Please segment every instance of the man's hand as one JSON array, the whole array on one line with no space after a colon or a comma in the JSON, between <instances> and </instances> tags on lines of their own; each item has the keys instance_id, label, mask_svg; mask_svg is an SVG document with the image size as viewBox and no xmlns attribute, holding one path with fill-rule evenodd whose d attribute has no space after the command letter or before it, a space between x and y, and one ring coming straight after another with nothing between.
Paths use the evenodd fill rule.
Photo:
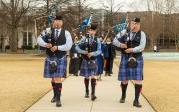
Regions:
<instances>
[{"instance_id":1,"label":"man's hand","mask_svg":"<svg viewBox=\"0 0 179 112\"><path fill-rule=\"evenodd\" d=\"M45 47L47 48L51 48L52 46L52 44L48 43L47 43Z\"/></svg>"},{"instance_id":2,"label":"man's hand","mask_svg":"<svg viewBox=\"0 0 179 112\"><path fill-rule=\"evenodd\" d=\"M87 55L88 55L88 51L85 51L84 54Z\"/></svg>"},{"instance_id":3,"label":"man's hand","mask_svg":"<svg viewBox=\"0 0 179 112\"><path fill-rule=\"evenodd\" d=\"M127 48L127 45L126 44L122 44L121 42L120 47L121 48Z\"/></svg>"},{"instance_id":4,"label":"man's hand","mask_svg":"<svg viewBox=\"0 0 179 112\"><path fill-rule=\"evenodd\" d=\"M57 51L58 49L58 47L57 46L53 46L50 50L53 52Z\"/></svg>"},{"instance_id":5,"label":"man's hand","mask_svg":"<svg viewBox=\"0 0 179 112\"><path fill-rule=\"evenodd\" d=\"M93 55L90 53L87 54L88 58L89 58Z\"/></svg>"},{"instance_id":6,"label":"man's hand","mask_svg":"<svg viewBox=\"0 0 179 112\"><path fill-rule=\"evenodd\" d=\"M127 53L132 53L133 52L133 48L129 48L124 51Z\"/></svg>"}]
</instances>

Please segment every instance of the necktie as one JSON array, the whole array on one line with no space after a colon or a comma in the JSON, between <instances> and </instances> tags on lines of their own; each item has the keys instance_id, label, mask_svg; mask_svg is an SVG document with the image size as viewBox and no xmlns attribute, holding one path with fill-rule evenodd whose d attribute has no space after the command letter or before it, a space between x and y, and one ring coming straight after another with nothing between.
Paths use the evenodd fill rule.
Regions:
<instances>
[{"instance_id":1,"label":"necktie","mask_svg":"<svg viewBox=\"0 0 179 112\"><path fill-rule=\"evenodd\" d=\"M91 36L90 39L90 44L92 44L93 40L93 36Z\"/></svg>"},{"instance_id":2,"label":"necktie","mask_svg":"<svg viewBox=\"0 0 179 112\"><path fill-rule=\"evenodd\" d=\"M131 42L133 40L136 34L136 32L132 32L132 36L130 38Z\"/></svg>"},{"instance_id":3,"label":"necktie","mask_svg":"<svg viewBox=\"0 0 179 112\"><path fill-rule=\"evenodd\" d=\"M56 29L55 35L55 39L59 38L58 37L58 30Z\"/></svg>"}]
</instances>

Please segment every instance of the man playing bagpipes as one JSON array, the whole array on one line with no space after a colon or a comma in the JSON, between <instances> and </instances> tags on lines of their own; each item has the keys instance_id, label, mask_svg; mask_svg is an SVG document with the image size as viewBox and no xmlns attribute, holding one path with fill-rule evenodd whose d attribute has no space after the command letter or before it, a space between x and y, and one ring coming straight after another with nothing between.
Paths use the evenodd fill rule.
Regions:
<instances>
[{"instance_id":1,"label":"man playing bagpipes","mask_svg":"<svg viewBox=\"0 0 179 112\"><path fill-rule=\"evenodd\" d=\"M46 53L47 55L45 61L44 78L52 78L51 84L52 84L54 95L51 101L52 103L56 102L56 106L59 107L61 107L61 98L62 83L64 80L65 75L66 73L67 61L66 52L69 51L72 45L72 41L71 34L66 30L62 28L63 24L62 16L56 16L53 22L52 28L48 28L41 33L41 34L38 38L38 44L41 46L46 48Z\"/></svg>"},{"instance_id":2,"label":"man playing bagpipes","mask_svg":"<svg viewBox=\"0 0 179 112\"><path fill-rule=\"evenodd\" d=\"M118 38L116 38L113 40L113 44L118 47L121 48L121 58L120 65L119 69L118 80L121 81L122 96L121 95L120 103L125 103L126 93L127 88L129 79L130 80L134 80L135 88L135 98L133 104L133 106L141 108L142 106L139 102L139 97L142 89L143 71L143 62L144 64L142 53L145 47L146 43L146 36L144 32L140 30L140 18L134 18L130 23L130 31L126 33L123 32L118 34Z\"/></svg>"},{"instance_id":3,"label":"man playing bagpipes","mask_svg":"<svg viewBox=\"0 0 179 112\"><path fill-rule=\"evenodd\" d=\"M91 24L90 29L89 27L88 32L89 34L83 37L77 46L76 49L78 52L78 53L82 54L83 59L82 62L80 71L80 75L84 77L84 82L86 90L85 95L86 98L89 98L89 82L91 78L91 100L93 101L97 98L95 94L96 81L98 69L97 61L96 57L101 53L101 44L100 39L96 36L97 28L97 24Z\"/></svg>"}]
</instances>

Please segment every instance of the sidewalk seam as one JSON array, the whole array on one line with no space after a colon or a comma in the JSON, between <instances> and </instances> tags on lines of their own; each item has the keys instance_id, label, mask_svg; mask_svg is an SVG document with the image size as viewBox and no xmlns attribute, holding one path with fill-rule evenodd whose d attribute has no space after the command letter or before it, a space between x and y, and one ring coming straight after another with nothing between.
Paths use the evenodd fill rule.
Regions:
<instances>
[{"instance_id":1,"label":"sidewalk seam","mask_svg":"<svg viewBox=\"0 0 179 112\"><path fill-rule=\"evenodd\" d=\"M26 112L28 110L35 104L39 101L53 89L51 89L46 92L41 96L34 102L30 105L26 108L28 109L26 109L22 112Z\"/></svg>"},{"instance_id":2,"label":"sidewalk seam","mask_svg":"<svg viewBox=\"0 0 179 112\"><path fill-rule=\"evenodd\" d=\"M142 93L141 94L151 107L155 112L158 112L155 108L149 101L146 96ZM129 81L133 84L134 85L133 81ZM119 66L115 63L115 64L117 67Z\"/></svg>"},{"instance_id":3,"label":"sidewalk seam","mask_svg":"<svg viewBox=\"0 0 179 112\"><path fill-rule=\"evenodd\" d=\"M94 103L93 101L90 109L90 112L92 112L93 107L93 103Z\"/></svg>"},{"instance_id":4,"label":"sidewalk seam","mask_svg":"<svg viewBox=\"0 0 179 112\"><path fill-rule=\"evenodd\" d=\"M152 108L155 112L158 112L155 108L149 101L145 95L141 92L141 94L147 102ZM130 81L133 85L134 87L134 82L132 81Z\"/></svg>"},{"instance_id":5,"label":"sidewalk seam","mask_svg":"<svg viewBox=\"0 0 179 112\"><path fill-rule=\"evenodd\" d=\"M149 101L146 96L142 93L141 94L144 98L149 104L155 112L158 112L155 108Z\"/></svg>"}]
</instances>

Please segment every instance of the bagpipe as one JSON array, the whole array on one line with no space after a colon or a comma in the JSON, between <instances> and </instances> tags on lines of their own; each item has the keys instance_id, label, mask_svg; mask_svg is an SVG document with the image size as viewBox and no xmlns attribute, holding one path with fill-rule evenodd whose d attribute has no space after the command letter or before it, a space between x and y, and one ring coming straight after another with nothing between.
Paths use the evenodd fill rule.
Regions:
<instances>
[{"instance_id":1,"label":"bagpipe","mask_svg":"<svg viewBox=\"0 0 179 112\"><path fill-rule=\"evenodd\" d=\"M86 38L82 41L84 42L79 43L78 45L80 48L81 49L87 52L87 54L82 54L83 59L85 59L88 63L88 68L94 68L95 66L94 60L97 58L93 56L89 57L88 54L89 53L95 51L97 48L97 37L94 37L93 40L90 36L89 32L87 31L89 27L90 28L94 26L94 24L92 24L93 13L91 12L89 17L85 18L81 24L82 25L79 25L77 29L76 27L73 31L73 32L75 31L79 31L78 33L80 34L78 38L78 39L81 38L85 37ZM77 35L76 33L75 35Z\"/></svg>"},{"instance_id":2,"label":"bagpipe","mask_svg":"<svg viewBox=\"0 0 179 112\"><path fill-rule=\"evenodd\" d=\"M106 35L103 40L103 43L106 42L107 38L109 38L110 31L111 32L113 32L115 38L118 38L118 35L122 35L126 34L128 30L126 29L130 29L127 27L129 27L129 23L128 14L125 18L124 15L121 19L120 23L108 28L107 34Z\"/></svg>"},{"instance_id":3,"label":"bagpipe","mask_svg":"<svg viewBox=\"0 0 179 112\"><path fill-rule=\"evenodd\" d=\"M81 24L82 25L80 25L76 28L72 30L73 32L76 37L78 36L76 35L78 34L74 33L76 31L78 31L79 35L78 39L80 39L84 37L85 37L85 39L83 43L79 44L79 47L83 50L87 51L89 53L94 51L94 49L97 49L97 44L94 44L95 42L97 43L97 39L95 36L94 40L91 41L90 39L90 35L87 30L90 26L91 27L92 20L93 16L93 13L91 12L89 17L85 18ZM82 55L82 56L84 59L90 61L88 60L93 60L96 58L94 57L93 56L89 58L87 54L86 55Z\"/></svg>"},{"instance_id":4,"label":"bagpipe","mask_svg":"<svg viewBox=\"0 0 179 112\"><path fill-rule=\"evenodd\" d=\"M129 36L128 32L129 34L129 20L127 15L125 22L122 22L123 21L125 20L123 18L121 21L121 24L114 26L115 31L116 30L117 35L116 36L115 38L121 43L128 45L128 44L132 44L133 43L129 43L128 36ZM127 56L128 56L127 65L128 68L135 68L137 67L137 63L136 56L135 57L134 53L128 53L130 54L125 53L125 50L128 48L116 48L119 50ZM117 30L115 29L119 29L120 30Z\"/></svg>"},{"instance_id":5,"label":"bagpipe","mask_svg":"<svg viewBox=\"0 0 179 112\"><path fill-rule=\"evenodd\" d=\"M108 37L111 31L115 32L116 36L115 35L115 39L119 41L119 42L127 45L128 43L128 38L129 28L130 30L129 26L129 22L128 15L125 17L123 16L120 23L108 28L107 34L105 36L103 40L103 43L106 42L107 38L110 38ZM137 67L137 63L136 58L132 53L130 53L126 55L130 56L129 57L127 63L127 67L131 68L135 68ZM123 53L125 53L125 50L127 50L122 48L116 47L116 50L121 51Z\"/></svg>"},{"instance_id":6,"label":"bagpipe","mask_svg":"<svg viewBox=\"0 0 179 112\"><path fill-rule=\"evenodd\" d=\"M54 38L52 38L54 34L54 28L52 24L56 17L59 9L58 9L57 5L53 4L53 6L52 4L48 10L50 11L48 11L48 15L46 16L47 18L47 24L45 30L43 32L45 33L40 35L45 35L46 39L47 42L53 45L51 46L54 46Z\"/></svg>"}]
</instances>

